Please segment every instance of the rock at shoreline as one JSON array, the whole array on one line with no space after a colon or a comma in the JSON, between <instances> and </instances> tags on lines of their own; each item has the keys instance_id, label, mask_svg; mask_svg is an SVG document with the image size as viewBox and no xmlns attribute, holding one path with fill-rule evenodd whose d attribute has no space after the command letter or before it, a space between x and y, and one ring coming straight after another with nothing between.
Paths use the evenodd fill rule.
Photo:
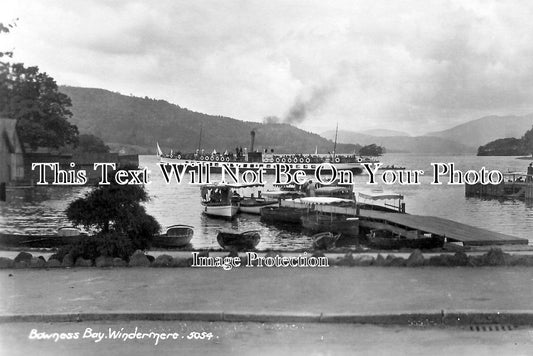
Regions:
<instances>
[{"instance_id":1,"label":"rock at shoreline","mask_svg":"<svg viewBox=\"0 0 533 356\"><path fill-rule=\"evenodd\" d=\"M63 261L62 260L60 253L56 253L52 254L49 258L49 260L54 259L59 261Z\"/></svg>"},{"instance_id":2,"label":"rock at shoreline","mask_svg":"<svg viewBox=\"0 0 533 356\"><path fill-rule=\"evenodd\" d=\"M401 257L397 257L393 255L388 255L386 261L386 266L393 267L403 267L406 265L406 261L405 259ZM391 256L390 258L388 257Z\"/></svg>"},{"instance_id":3,"label":"rock at shoreline","mask_svg":"<svg viewBox=\"0 0 533 356\"><path fill-rule=\"evenodd\" d=\"M127 262L120 258L116 257L117 258L113 258L113 267L125 267L127 266Z\"/></svg>"},{"instance_id":4,"label":"rock at shoreline","mask_svg":"<svg viewBox=\"0 0 533 356\"><path fill-rule=\"evenodd\" d=\"M410 255L405 263L406 267L416 267L423 266L425 262L424 256L423 256L421 251L419 249L415 249Z\"/></svg>"},{"instance_id":5,"label":"rock at shoreline","mask_svg":"<svg viewBox=\"0 0 533 356\"><path fill-rule=\"evenodd\" d=\"M338 260L334 263L338 266L353 266L355 265L355 261L352 253L348 252L350 253L346 253L342 258L336 259Z\"/></svg>"},{"instance_id":6,"label":"rock at shoreline","mask_svg":"<svg viewBox=\"0 0 533 356\"><path fill-rule=\"evenodd\" d=\"M371 256L366 255L362 255L357 257L353 260L354 265L361 266L371 266L374 262L374 258Z\"/></svg>"},{"instance_id":7,"label":"rock at shoreline","mask_svg":"<svg viewBox=\"0 0 533 356\"><path fill-rule=\"evenodd\" d=\"M448 259L451 262L450 265L455 266L466 266L470 265L469 259L467 255L463 252L456 252L453 256L449 256Z\"/></svg>"},{"instance_id":8,"label":"rock at shoreline","mask_svg":"<svg viewBox=\"0 0 533 356\"><path fill-rule=\"evenodd\" d=\"M22 261L18 262L14 262L13 268L14 267L16 269L21 269L28 268L29 266L29 262L25 261Z\"/></svg>"},{"instance_id":9,"label":"rock at shoreline","mask_svg":"<svg viewBox=\"0 0 533 356\"><path fill-rule=\"evenodd\" d=\"M440 267L449 266L449 262L446 255L441 255L443 254L435 256L430 257L427 263L430 266L435 266Z\"/></svg>"},{"instance_id":10,"label":"rock at shoreline","mask_svg":"<svg viewBox=\"0 0 533 356\"><path fill-rule=\"evenodd\" d=\"M59 260L50 258L52 259L49 259L47 263L46 262L46 267L51 268L57 268L61 267L61 262Z\"/></svg>"},{"instance_id":11,"label":"rock at shoreline","mask_svg":"<svg viewBox=\"0 0 533 356\"><path fill-rule=\"evenodd\" d=\"M502 249L496 248L491 248L487 253L480 256L469 256L469 262L472 266L476 266L480 267L483 266L503 266L507 264L511 260L510 255L503 253Z\"/></svg>"},{"instance_id":12,"label":"rock at shoreline","mask_svg":"<svg viewBox=\"0 0 533 356\"><path fill-rule=\"evenodd\" d=\"M174 265L174 261L171 255L164 254L162 255L157 256L152 264L153 267L171 267Z\"/></svg>"},{"instance_id":13,"label":"rock at shoreline","mask_svg":"<svg viewBox=\"0 0 533 356\"><path fill-rule=\"evenodd\" d=\"M45 261L45 260L40 258L34 257L30 260L30 268L41 268L45 267L46 262Z\"/></svg>"},{"instance_id":14,"label":"rock at shoreline","mask_svg":"<svg viewBox=\"0 0 533 356\"><path fill-rule=\"evenodd\" d=\"M73 267L75 262L73 257L72 254L69 253L65 255L62 261L62 267Z\"/></svg>"},{"instance_id":15,"label":"rock at shoreline","mask_svg":"<svg viewBox=\"0 0 533 356\"><path fill-rule=\"evenodd\" d=\"M136 250L133 255L130 257L129 266L134 267L146 267L150 266L150 262L148 258L146 256L141 250Z\"/></svg>"},{"instance_id":16,"label":"rock at shoreline","mask_svg":"<svg viewBox=\"0 0 533 356\"><path fill-rule=\"evenodd\" d=\"M22 251L24 252L21 252L15 257L14 262L25 262L29 265L33 256L30 253L26 252Z\"/></svg>"},{"instance_id":17,"label":"rock at shoreline","mask_svg":"<svg viewBox=\"0 0 533 356\"><path fill-rule=\"evenodd\" d=\"M376 258L375 257L374 265L377 266L385 266L385 261L386 261L382 254L378 254Z\"/></svg>"},{"instance_id":18,"label":"rock at shoreline","mask_svg":"<svg viewBox=\"0 0 533 356\"><path fill-rule=\"evenodd\" d=\"M232 258L239 257L239 255L237 251L235 250L231 250L227 256L228 257Z\"/></svg>"},{"instance_id":19,"label":"rock at shoreline","mask_svg":"<svg viewBox=\"0 0 533 356\"><path fill-rule=\"evenodd\" d=\"M4 257L0 257L0 269L11 268L13 268L14 264L14 261L9 258Z\"/></svg>"},{"instance_id":20,"label":"rock at shoreline","mask_svg":"<svg viewBox=\"0 0 533 356\"><path fill-rule=\"evenodd\" d=\"M511 259L509 263L512 266L522 266L533 267L533 256L531 255L520 255L518 256L511 256Z\"/></svg>"},{"instance_id":21,"label":"rock at shoreline","mask_svg":"<svg viewBox=\"0 0 533 356\"><path fill-rule=\"evenodd\" d=\"M96 258L95 262L95 266L99 268L110 267L114 266L113 265L113 258L108 256L100 256Z\"/></svg>"},{"instance_id":22,"label":"rock at shoreline","mask_svg":"<svg viewBox=\"0 0 533 356\"><path fill-rule=\"evenodd\" d=\"M78 267L91 267L92 265L92 260L88 259L84 259L83 257L79 257L76 259L75 266Z\"/></svg>"},{"instance_id":23,"label":"rock at shoreline","mask_svg":"<svg viewBox=\"0 0 533 356\"><path fill-rule=\"evenodd\" d=\"M321 251L316 251L310 256L313 257L318 258L322 257L326 257L324 253Z\"/></svg>"},{"instance_id":24,"label":"rock at shoreline","mask_svg":"<svg viewBox=\"0 0 533 356\"><path fill-rule=\"evenodd\" d=\"M183 257L176 257L174 258L173 259L173 266L178 267L188 267L192 266L193 259L192 258L192 257L187 258Z\"/></svg>"},{"instance_id":25,"label":"rock at shoreline","mask_svg":"<svg viewBox=\"0 0 533 356\"><path fill-rule=\"evenodd\" d=\"M501 249L497 248L493 248L488 251L487 254L483 255L483 261L485 265L490 266L503 266L509 264L506 262L510 261L510 255L503 252Z\"/></svg>"},{"instance_id":26,"label":"rock at shoreline","mask_svg":"<svg viewBox=\"0 0 533 356\"><path fill-rule=\"evenodd\" d=\"M265 255L264 257L266 258L270 257L271 258L276 258L276 256L283 257L281 253L277 253L272 251L268 251Z\"/></svg>"}]
</instances>

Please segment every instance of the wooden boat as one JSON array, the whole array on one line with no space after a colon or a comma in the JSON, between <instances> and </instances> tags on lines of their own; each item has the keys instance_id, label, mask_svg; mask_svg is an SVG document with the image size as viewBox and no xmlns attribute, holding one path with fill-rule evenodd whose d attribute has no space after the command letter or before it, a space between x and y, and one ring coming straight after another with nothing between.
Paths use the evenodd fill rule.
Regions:
<instances>
[{"instance_id":1,"label":"wooden boat","mask_svg":"<svg viewBox=\"0 0 533 356\"><path fill-rule=\"evenodd\" d=\"M233 199L233 186L226 184L209 184L201 187L202 204L204 207L204 212L206 215L231 219L237 214L239 207L239 199Z\"/></svg>"},{"instance_id":2,"label":"wooden boat","mask_svg":"<svg viewBox=\"0 0 533 356\"><path fill-rule=\"evenodd\" d=\"M207 215L227 218L231 219L240 211L255 214L260 214L261 207L277 205L277 202L267 200L262 198L259 193L256 199L253 194L244 197L238 192L250 188L262 187L265 184L254 183L238 184L217 183L201 186L202 205L204 206L204 213Z\"/></svg>"},{"instance_id":3,"label":"wooden boat","mask_svg":"<svg viewBox=\"0 0 533 356\"><path fill-rule=\"evenodd\" d=\"M223 248L227 250L233 250L237 251L250 250L254 249L260 241L260 235L258 230L251 230L242 232L238 232L234 230L223 230L218 233L217 238L219 245Z\"/></svg>"},{"instance_id":4,"label":"wooden boat","mask_svg":"<svg viewBox=\"0 0 533 356\"><path fill-rule=\"evenodd\" d=\"M359 234L359 220L355 215L356 212L354 200L331 197L308 197L297 199L292 202L284 202L286 205L290 203L295 206L306 206L305 213L300 219L303 228L314 233L325 232L341 233L347 236L357 237Z\"/></svg>"},{"instance_id":5,"label":"wooden boat","mask_svg":"<svg viewBox=\"0 0 533 356\"><path fill-rule=\"evenodd\" d=\"M369 246L380 249L399 249L403 248L414 249L426 249L439 248L443 246L444 242L442 238L434 236L422 236L415 238L411 238L399 235L385 229L377 229L375 230L371 230L367 235Z\"/></svg>"},{"instance_id":6,"label":"wooden boat","mask_svg":"<svg viewBox=\"0 0 533 356\"><path fill-rule=\"evenodd\" d=\"M404 199L403 195L391 192L385 192L381 189L376 189L368 191L361 191L357 193L357 205L359 209L372 210L382 211L387 212L392 212L405 213L405 206Z\"/></svg>"},{"instance_id":7,"label":"wooden boat","mask_svg":"<svg viewBox=\"0 0 533 356\"><path fill-rule=\"evenodd\" d=\"M76 243L87 234L82 234L80 230L74 227L60 227L56 234L28 234L6 233L0 233L0 247L16 247L39 248L51 248L63 246Z\"/></svg>"},{"instance_id":8,"label":"wooden boat","mask_svg":"<svg viewBox=\"0 0 533 356\"><path fill-rule=\"evenodd\" d=\"M264 196L269 200L276 201L278 202L285 199L294 199L304 197L306 196L306 193L301 191L302 190L297 190L296 186L292 185L291 186L285 185L280 188L280 190L270 191L263 192L263 196Z\"/></svg>"},{"instance_id":9,"label":"wooden boat","mask_svg":"<svg viewBox=\"0 0 533 356\"><path fill-rule=\"evenodd\" d=\"M246 197L241 200L239 206L239 211L245 213L261 215L261 209L267 207L274 207L278 205L278 201L269 201L262 198L257 198L253 197Z\"/></svg>"},{"instance_id":10,"label":"wooden boat","mask_svg":"<svg viewBox=\"0 0 533 356\"><path fill-rule=\"evenodd\" d=\"M353 191L351 186L325 186L317 188L314 192L315 196L320 197L330 197L348 199L354 199Z\"/></svg>"},{"instance_id":11,"label":"wooden boat","mask_svg":"<svg viewBox=\"0 0 533 356\"><path fill-rule=\"evenodd\" d=\"M177 248L185 246L189 244L192 239L194 232L193 227L186 225L177 224L179 225L173 225L168 227L165 234L154 237L152 244L153 247L168 248Z\"/></svg>"},{"instance_id":12,"label":"wooden boat","mask_svg":"<svg viewBox=\"0 0 533 356\"><path fill-rule=\"evenodd\" d=\"M261 215L261 220L268 223L294 224L301 224L301 217L306 214L307 210L306 208L277 207L266 207L261 209L260 213Z\"/></svg>"},{"instance_id":13,"label":"wooden boat","mask_svg":"<svg viewBox=\"0 0 533 356\"><path fill-rule=\"evenodd\" d=\"M341 234L334 234L330 232L322 232L312 236L313 242L313 248L321 250L326 250L334 248L337 241L340 238Z\"/></svg>"},{"instance_id":14,"label":"wooden boat","mask_svg":"<svg viewBox=\"0 0 533 356\"><path fill-rule=\"evenodd\" d=\"M348 236L357 237L359 234L359 219L356 217L344 215L332 214L316 212L311 212L301 217L302 226L306 230L317 233L320 232L332 232L342 234Z\"/></svg>"},{"instance_id":15,"label":"wooden boat","mask_svg":"<svg viewBox=\"0 0 533 356\"><path fill-rule=\"evenodd\" d=\"M264 184L254 184L256 185L247 184L241 189L243 197L239 200L239 212L259 215L262 208L270 206L274 207L278 205L278 201L275 199L273 199L267 195L266 197L262 194L261 190L255 189L250 190L250 188L264 187Z\"/></svg>"}]
</instances>

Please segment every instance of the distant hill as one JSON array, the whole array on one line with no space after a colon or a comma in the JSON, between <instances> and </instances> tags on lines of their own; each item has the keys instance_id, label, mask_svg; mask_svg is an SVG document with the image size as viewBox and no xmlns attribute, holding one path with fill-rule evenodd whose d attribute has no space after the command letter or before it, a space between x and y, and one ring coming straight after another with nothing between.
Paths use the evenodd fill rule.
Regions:
<instances>
[{"instance_id":1,"label":"distant hill","mask_svg":"<svg viewBox=\"0 0 533 356\"><path fill-rule=\"evenodd\" d=\"M260 149L269 148L281 153L299 153L314 152L316 146L321 154L333 150L334 143L316 134L310 133L287 124L264 124L237 120L226 117L209 115L192 111L161 100L128 96L101 89L61 86L60 91L69 96L72 101L73 122L77 125L81 133L96 134L115 150L124 149L129 152L142 153L155 153L155 146L157 141L165 152L170 150L186 152L194 151L198 146L202 126L202 147L208 151L215 149L219 151L233 151L237 146L250 147L250 131L256 130L255 148ZM353 144L339 144L336 149L340 153L351 153L361 147Z\"/></svg>"},{"instance_id":2,"label":"distant hill","mask_svg":"<svg viewBox=\"0 0 533 356\"><path fill-rule=\"evenodd\" d=\"M384 129L372 129L368 130L360 131L361 134L380 137L401 136L410 136L408 133L400 131Z\"/></svg>"},{"instance_id":3,"label":"distant hill","mask_svg":"<svg viewBox=\"0 0 533 356\"><path fill-rule=\"evenodd\" d=\"M476 148L439 137L417 136L418 137L404 136L396 136L380 137L348 131L339 131L338 136L338 141L344 143L357 143L361 145L368 145L373 143L385 147L387 152L403 152L427 154L457 154L476 153ZM322 135L327 138L334 138L336 131L325 131Z\"/></svg>"},{"instance_id":4,"label":"distant hill","mask_svg":"<svg viewBox=\"0 0 533 356\"><path fill-rule=\"evenodd\" d=\"M426 135L413 137L406 134L400 136L401 132L389 130L368 130L360 133L347 131L339 132L338 141L345 143L357 143L363 145L375 143L386 148L389 152L393 151L434 154L454 154L473 153L477 151L477 147L498 139L515 137L520 138L533 124L533 114L524 116L489 116L478 119L441 131L427 133ZM328 131L321 134L327 138L334 138L335 131ZM490 145L487 149L492 153L495 148Z\"/></svg>"},{"instance_id":5,"label":"distant hill","mask_svg":"<svg viewBox=\"0 0 533 356\"><path fill-rule=\"evenodd\" d=\"M533 114L523 116L488 116L459 125L447 130L427 133L426 136L433 136L456 141L465 145L473 146L477 147L497 139L514 137L519 139L533 124Z\"/></svg>"}]
</instances>

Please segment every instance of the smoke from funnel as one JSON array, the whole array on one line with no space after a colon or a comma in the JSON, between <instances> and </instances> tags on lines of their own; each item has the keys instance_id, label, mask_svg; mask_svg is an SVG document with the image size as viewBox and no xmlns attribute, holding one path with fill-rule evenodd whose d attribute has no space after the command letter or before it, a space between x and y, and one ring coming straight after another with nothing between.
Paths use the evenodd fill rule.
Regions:
<instances>
[{"instance_id":1,"label":"smoke from funnel","mask_svg":"<svg viewBox=\"0 0 533 356\"><path fill-rule=\"evenodd\" d=\"M307 115L318 109L318 108L324 104L328 97L333 91L330 87L326 86L322 86L320 87L313 88L309 96L305 97L301 95L297 96L287 115L285 117L283 121L286 123L298 123L302 122L306 119Z\"/></svg>"},{"instance_id":2,"label":"smoke from funnel","mask_svg":"<svg viewBox=\"0 0 533 356\"><path fill-rule=\"evenodd\" d=\"M263 118L263 124L276 124L280 122L282 120L278 117L276 116L268 116Z\"/></svg>"}]
</instances>

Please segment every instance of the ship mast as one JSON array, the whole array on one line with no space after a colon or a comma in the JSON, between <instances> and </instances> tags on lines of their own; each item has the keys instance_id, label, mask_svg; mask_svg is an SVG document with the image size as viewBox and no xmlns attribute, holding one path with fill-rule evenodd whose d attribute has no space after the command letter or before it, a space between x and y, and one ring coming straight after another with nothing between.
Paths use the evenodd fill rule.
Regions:
<instances>
[{"instance_id":1,"label":"ship mast","mask_svg":"<svg viewBox=\"0 0 533 356\"><path fill-rule=\"evenodd\" d=\"M201 123L200 131L199 140L198 147L198 151L202 150L201 149L202 134L203 128L203 123Z\"/></svg>"},{"instance_id":2,"label":"ship mast","mask_svg":"<svg viewBox=\"0 0 533 356\"><path fill-rule=\"evenodd\" d=\"M338 123L337 121L336 130L334 143L333 156L333 160L335 157L337 143L338 127Z\"/></svg>"}]
</instances>

